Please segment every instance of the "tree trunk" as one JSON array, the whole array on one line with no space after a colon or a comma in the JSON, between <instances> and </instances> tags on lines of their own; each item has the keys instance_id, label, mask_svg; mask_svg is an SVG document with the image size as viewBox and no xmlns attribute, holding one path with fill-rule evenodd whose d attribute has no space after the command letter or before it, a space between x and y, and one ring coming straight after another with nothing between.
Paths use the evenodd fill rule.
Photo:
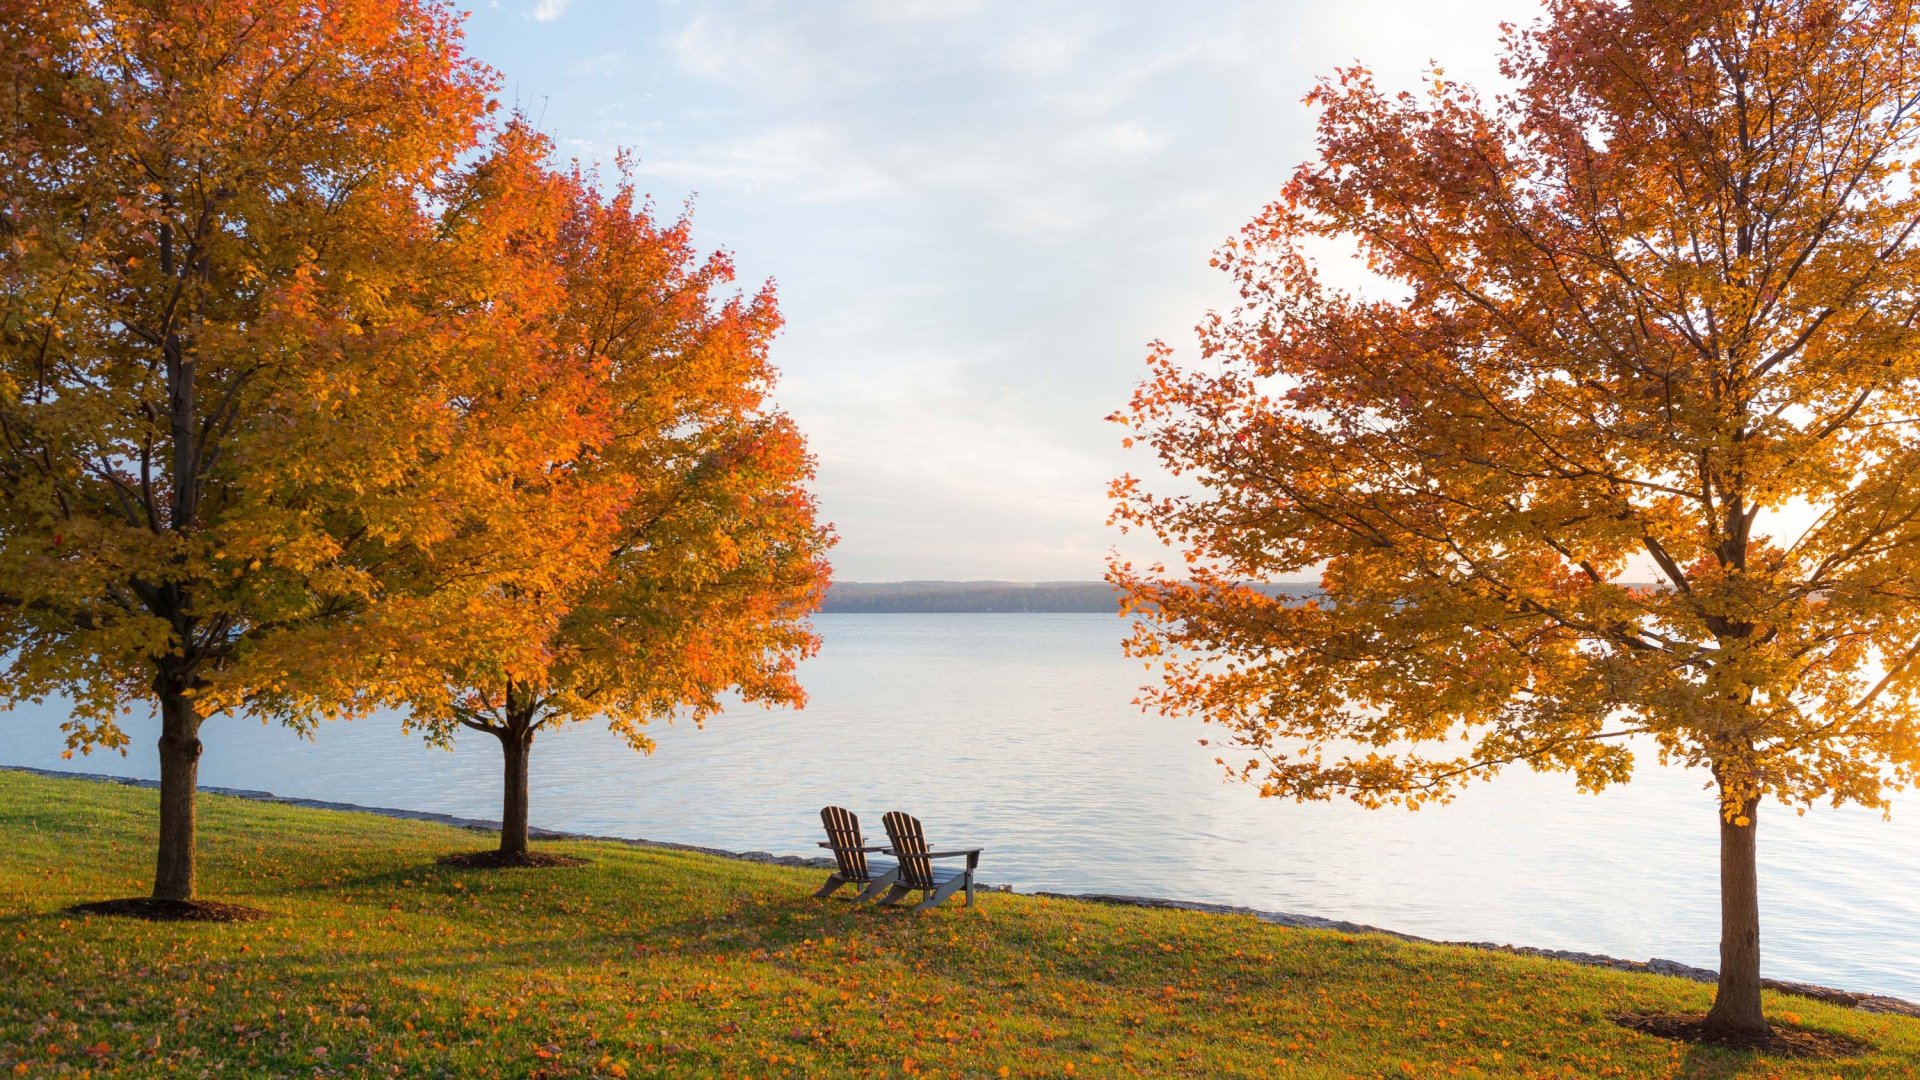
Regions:
<instances>
[{"instance_id":1,"label":"tree trunk","mask_svg":"<svg viewBox=\"0 0 1920 1080\"><path fill-rule=\"evenodd\" d=\"M1721 964L1715 1001L1704 1022L1709 1028L1727 1033L1758 1034L1770 1030L1762 1009L1760 975L1759 918L1756 842L1758 797L1750 798L1741 805L1737 814L1746 824L1726 819L1724 801L1720 803Z\"/></svg>"},{"instance_id":2,"label":"tree trunk","mask_svg":"<svg viewBox=\"0 0 1920 1080\"><path fill-rule=\"evenodd\" d=\"M203 747L197 735L202 721L181 685L162 679L156 685L161 707L162 733L158 743L160 771L159 839L153 898L167 900L193 900L195 892L195 845L197 770Z\"/></svg>"},{"instance_id":3,"label":"tree trunk","mask_svg":"<svg viewBox=\"0 0 1920 1080\"><path fill-rule=\"evenodd\" d=\"M504 799L499 851L505 856L523 856L529 851L528 828L529 803L528 788L528 769L531 745L534 734L533 730L510 727L496 732L502 744L505 763Z\"/></svg>"}]
</instances>

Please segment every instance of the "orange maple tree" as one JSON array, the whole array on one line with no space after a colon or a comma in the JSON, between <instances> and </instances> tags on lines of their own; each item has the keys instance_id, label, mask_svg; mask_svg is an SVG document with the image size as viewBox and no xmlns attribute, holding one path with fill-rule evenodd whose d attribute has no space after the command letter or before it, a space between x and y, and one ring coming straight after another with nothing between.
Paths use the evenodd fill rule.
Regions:
<instances>
[{"instance_id":1,"label":"orange maple tree","mask_svg":"<svg viewBox=\"0 0 1920 1080\"><path fill-rule=\"evenodd\" d=\"M1513 89L1492 102L1432 71L1424 94L1386 94L1365 70L1347 69L1317 87L1318 154L1219 257L1244 302L1199 328L1204 366L1185 366L1161 345L1122 419L1184 486L1157 496L1132 476L1115 482L1116 518L1183 551L1184 569L1110 567L1142 619L1128 648L1161 666L1149 703L1223 725L1249 758L1234 770L1272 796L1416 805L1514 763L1567 771L1588 791L1629 779L1636 746L1712 775L1721 848L1722 962L1709 1030L1763 1033L1755 843L1761 801L1887 804L1888 792L1920 775L1915 660L1920 654L1920 256L1914 169L1920 162L1920 28L1911 4L1828 0L1554 0L1533 29L1508 31L1502 68ZM1321 595L1290 601L1244 583L1318 571ZM1355 249L1372 283L1339 288L1315 257Z\"/></svg>"},{"instance_id":2,"label":"orange maple tree","mask_svg":"<svg viewBox=\"0 0 1920 1080\"><path fill-rule=\"evenodd\" d=\"M519 379L477 345L485 319L435 212L455 167L484 129L493 75L461 53L457 12L436 0L334 0L316 5L214 0L56 4L0 0L0 70L6 121L0 132L0 621L5 698L69 695L73 749L125 746L116 718L130 702L152 702L160 716L160 824L154 898L186 902L194 896L194 797L204 720L235 710L303 726L394 698L403 656L447 646L472 627L467 597L529 574L520 548L501 549L494 507L579 441L573 430L525 427L511 455L476 411Z\"/></svg>"},{"instance_id":3,"label":"orange maple tree","mask_svg":"<svg viewBox=\"0 0 1920 1080\"><path fill-rule=\"evenodd\" d=\"M625 170L604 199L595 175L549 168L547 141L518 126L476 170L449 217L456 240L477 250L493 284L482 306L501 317L485 329L505 371L538 372L476 424L518 429L565 425L581 435L568 454L551 458L546 474L503 496L501 517L548 539L519 546L550 559L553 573L502 579L475 608L495 616L493 632L471 634L459 648L413 653L423 667L410 678L411 723L444 746L464 727L494 736L503 749L504 793L498 864L528 863L529 756L537 733L574 721L602 721L638 751L651 751L647 724L679 714L698 724L721 709L724 697L770 705L804 703L795 664L818 647L808 619L825 592L831 531L819 521L809 486L813 465L797 427L768 400L776 378L767 353L780 321L771 285L747 296L725 294L735 270L725 254L698 255L689 217L660 222Z\"/></svg>"}]
</instances>

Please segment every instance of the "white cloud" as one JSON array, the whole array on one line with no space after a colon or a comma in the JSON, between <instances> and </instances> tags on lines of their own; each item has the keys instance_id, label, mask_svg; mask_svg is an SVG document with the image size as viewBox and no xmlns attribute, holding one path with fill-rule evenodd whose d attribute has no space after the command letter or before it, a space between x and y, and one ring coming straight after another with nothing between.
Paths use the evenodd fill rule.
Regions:
<instances>
[{"instance_id":1,"label":"white cloud","mask_svg":"<svg viewBox=\"0 0 1920 1080\"><path fill-rule=\"evenodd\" d=\"M554 22L563 15L572 0L538 0L529 13L534 20L541 22Z\"/></svg>"},{"instance_id":2,"label":"white cloud","mask_svg":"<svg viewBox=\"0 0 1920 1080\"><path fill-rule=\"evenodd\" d=\"M611 78L624 74L631 62L630 54L624 49L614 49L578 57L570 63L570 73L578 76L592 78ZM547 4L555 0L545 0Z\"/></svg>"},{"instance_id":3,"label":"white cloud","mask_svg":"<svg viewBox=\"0 0 1920 1080\"><path fill-rule=\"evenodd\" d=\"M1076 134L1073 140L1075 147L1083 150L1115 156L1132 156L1156 152L1169 145L1171 138L1166 132L1151 129L1135 121L1123 121L1088 128Z\"/></svg>"},{"instance_id":4,"label":"white cloud","mask_svg":"<svg viewBox=\"0 0 1920 1080\"><path fill-rule=\"evenodd\" d=\"M1107 479L1153 462L1119 450L1119 432L1100 418L1121 404L1144 369L1145 342L1158 337L1191 351L1194 322L1236 300L1231 280L1207 268L1210 251L1254 216L1312 151L1312 115L1300 102L1316 77L1355 59L1378 67L1385 86L1415 85L1428 57L1485 86L1502 18L1530 20L1537 0L1220 0L1201 5L1045 0L717 0L685 5L517 0L494 23L509 42L531 14L562 20L576 47L542 57L552 104L544 124L572 152L606 161L617 144L638 148L638 171L664 207L700 191L694 229L701 245L734 250L744 285L777 277L787 327L773 354L785 374L780 393L819 453L822 506L844 536L833 561L848 580L921 577L1092 578L1109 543L1138 553L1105 525ZM1348 252L1322 253L1340 279ZM506 53L487 57L525 79Z\"/></svg>"},{"instance_id":5,"label":"white cloud","mask_svg":"<svg viewBox=\"0 0 1920 1080\"><path fill-rule=\"evenodd\" d=\"M993 50L991 57L996 66L1013 73L1029 77L1055 76L1070 70L1082 54L1087 43L1084 33L1045 29L1030 29L1015 33Z\"/></svg>"},{"instance_id":6,"label":"white cloud","mask_svg":"<svg viewBox=\"0 0 1920 1080\"><path fill-rule=\"evenodd\" d=\"M887 51L876 38L874 21L856 28L843 28L830 19L810 18L814 11L809 5L784 18L771 12L710 9L695 14L663 43L670 59L681 71L749 93L778 107L788 108L819 98L873 87L889 68Z\"/></svg>"},{"instance_id":7,"label":"white cloud","mask_svg":"<svg viewBox=\"0 0 1920 1080\"><path fill-rule=\"evenodd\" d=\"M862 0L850 9L856 16L879 20L903 22L933 22L950 20L978 13L986 7L982 0Z\"/></svg>"},{"instance_id":8,"label":"white cloud","mask_svg":"<svg viewBox=\"0 0 1920 1080\"><path fill-rule=\"evenodd\" d=\"M737 139L700 146L680 157L650 159L643 153L638 172L698 188L725 187L743 191L781 195L805 202L832 202L889 195L897 189L897 181L836 130L821 124L799 124Z\"/></svg>"}]
</instances>

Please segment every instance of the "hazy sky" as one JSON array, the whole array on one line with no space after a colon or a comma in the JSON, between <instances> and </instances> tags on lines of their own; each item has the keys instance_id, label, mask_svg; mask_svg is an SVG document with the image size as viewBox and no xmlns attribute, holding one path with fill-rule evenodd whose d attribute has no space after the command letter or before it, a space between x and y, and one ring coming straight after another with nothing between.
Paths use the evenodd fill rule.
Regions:
<instances>
[{"instance_id":1,"label":"hazy sky","mask_svg":"<svg viewBox=\"0 0 1920 1080\"><path fill-rule=\"evenodd\" d=\"M1156 336L1190 349L1194 323L1231 299L1208 254L1270 199L1310 149L1311 114L1299 102L1316 76L1358 60L1390 86L1413 87L1430 59L1456 78L1491 87L1500 21L1531 21L1532 0L1355 0L1219 3L879 0L713 3L646 0L478 0L468 26L472 51L503 73L506 100L521 105L571 156L608 162L620 146L636 151L643 183L668 213L691 196L701 243L735 251L744 282L776 278L788 326L774 353L783 374L779 400L799 420L820 460L819 496L842 539L832 558L840 580L1096 578L1118 536L1106 526L1108 479L1152 466L1103 418L1123 403Z\"/></svg>"}]
</instances>

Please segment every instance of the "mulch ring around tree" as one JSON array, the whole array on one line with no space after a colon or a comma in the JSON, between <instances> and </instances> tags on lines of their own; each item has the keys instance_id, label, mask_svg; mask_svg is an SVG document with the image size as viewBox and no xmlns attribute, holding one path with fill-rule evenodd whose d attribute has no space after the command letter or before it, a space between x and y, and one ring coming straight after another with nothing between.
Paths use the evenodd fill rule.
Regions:
<instances>
[{"instance_id":1,"label":"mulch ring around tree","mask_svg":"<svg viewBox=\"0 0 1920 1080\"><path fill-rule=\"evenodd\" d=\"M590 863L587 859L538 851L505 854L497 849L444 856L436 860L441 865L463 869L532 868L578 866Z\"/></svg>"},{"instance_id":2,"label":"mulch ring around tree","mask_svg":"<svg viewBox=\"0 0 1920 1080\"><path fill-rule=\"evenodd\" d=\"M268 918L270 913L259 909L222 902L194 900L166 900L147 897L139 897L82 903L66 909L73 914L126 917L165 922L242 922Z\"/></svg>"},{"instance_id":3,"label":"mulch ring around tree","mask_svg":"<svg viewBox=\"0 0 1920 1080\"><path fill-rule=\"evenodd\" d=\"M1858 1056L1874 1049L1870 1044L1836 1034L1774 1023L1766 1034L1745 1034L1710 1031L1704 1027L1704 1014L1651 1013L1615 1015L1609 1018L1616 1024L1649 1035L1695 1044L1708 1045L1787 1058L1827 1060Z\"/></svg>"}]
</instances>

